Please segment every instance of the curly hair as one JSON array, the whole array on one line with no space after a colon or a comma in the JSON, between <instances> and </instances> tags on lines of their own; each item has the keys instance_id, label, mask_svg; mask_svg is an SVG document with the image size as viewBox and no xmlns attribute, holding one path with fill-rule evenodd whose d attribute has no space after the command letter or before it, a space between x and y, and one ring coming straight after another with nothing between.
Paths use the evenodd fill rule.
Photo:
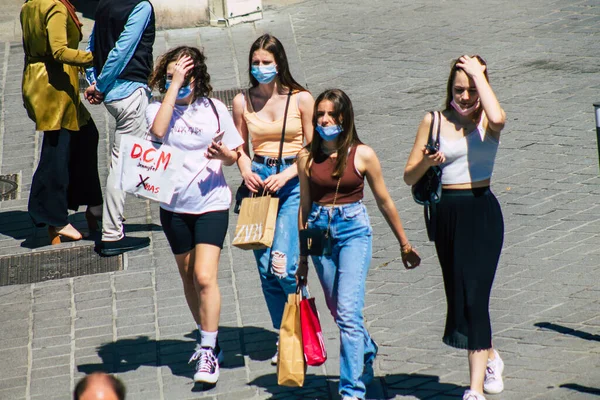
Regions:
<instances>
[{"instance_id":1,"label":"curly hair","mask_svg":"<svg viewBox=\"0 0 600 400\"><path fill-rule=\"evenodd\" d=\"M183 56L188 56L193 60L194 66L186 76L186 84L193 78L194 80L192 89L193 91L193 101L202 97L208 97L212 91L212 87L210 84L210 76L207 71L207 67L205 62L206 58L201 50L195 47L181 46L170 50L161 56L160 56L154 69L149 78L149 84L150 89L157 89L163 95L167 90L165 86L167 71L167 67L171 62L175 62Z\"/></svg>"}]
</instances>

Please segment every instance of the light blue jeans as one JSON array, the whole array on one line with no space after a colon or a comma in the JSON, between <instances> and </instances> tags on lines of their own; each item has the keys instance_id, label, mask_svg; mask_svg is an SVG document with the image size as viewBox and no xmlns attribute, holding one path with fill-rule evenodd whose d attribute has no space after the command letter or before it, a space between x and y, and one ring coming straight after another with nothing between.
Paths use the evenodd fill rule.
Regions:
<instances>
[{"instance_id":1,"label":"light blue jeans","mask_svg":"<svg viewBox=\"0 0 600 400\"><path fill-rule=\"evenodd\" d=\"M295 274L298 266L299 250L298 225L298 212L300 197L299 179L295 177L286 183L277 193L279 200L279 206L273 243L271 248L254 251L260 276L262 289L274 329L280 328L283 313L288 294L296 293L296 285ZM269 176L276 174L276 168L252 161L252 170L264 180ZM280 260L285 261L285 271L278 273L272 269L274 256ZM291 165L281 165L282 172Z\"/></svg>"},{"instance_id":2,"label":"light blue jeans","mask_svg":"<svg viewBox=\"0 0 600 400\"><path fill-rule=\"evenodd\" d=\"M311 212L308 219L308 228L326 229L331 215L330 233L332 240L332 256L311 256L323 289L327 305L340 331L340 374L339 391L342 396L355 396L360 399L365 399L367 378L362 374L368 375L377 352L377 347L364 326L363 313L366 279L372 255L372 230L367 212L363 202L359 202L333 207L323 206L313 203Z\"/></svg>"}]
</instances>

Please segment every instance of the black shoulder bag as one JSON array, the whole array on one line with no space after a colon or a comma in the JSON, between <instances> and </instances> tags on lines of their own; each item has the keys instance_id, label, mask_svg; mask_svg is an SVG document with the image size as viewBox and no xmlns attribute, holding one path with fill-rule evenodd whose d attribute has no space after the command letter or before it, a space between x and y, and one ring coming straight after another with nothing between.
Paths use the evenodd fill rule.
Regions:
<instances>
[{"instance_id":1,"label":"black shoulder bag","mask_svg":"<svg viewBox=\"0 0 600 400\"><path fill-rule=\"evenodd\" d=\"M285 135L285 131L289 106L290 101L292 93L292 89L291 88L287 96L286 104L284 114L282 133L279 150L277 169L276 174L280 172L281 165L283 161L282 158L282 153ZM246 186L243 180L236 192L235 199L234 213L239 215L241 204L243 199L252 195L248 187ZM249 90L248 92L248 101L251 101Z\"/></svg>"},{"instance_id":2,"label":"black shoulder bag","mask_svg":"<svg viewBox=\"0 0 600 400\"><path fill-rule=\"evenodd\" d=\"M442 169L438 166L431 166L411 189L412 195L415 202L424 206L424 217L429 240L434 241L436 228L435 226L436 206L441 199L442 191ZM427 148L431 154L437 152L439 148L441 117L438 113L430 112L432 118L432 122L430 126L428 139ZM437 118L437 133L435 139L433 137L433 128Z\"/></svg>"}]
</instances>

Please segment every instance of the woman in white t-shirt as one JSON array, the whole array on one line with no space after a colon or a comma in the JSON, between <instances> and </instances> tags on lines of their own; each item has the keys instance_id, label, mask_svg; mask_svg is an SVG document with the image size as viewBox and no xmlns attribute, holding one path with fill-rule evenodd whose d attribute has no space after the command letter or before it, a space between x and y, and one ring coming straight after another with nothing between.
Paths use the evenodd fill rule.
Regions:
<instances>
[{"instance_id":1,"label":"woman in white t-shirt","mask_svg":"<svg viewBox=\"0 0 600 400\"><path fill-rule=\"evenodd\" d=\"M198 327L198 344L189 362L196 361L194 381L215 384L219 376L219 364L223 356L217 340L221 301L217 277L219 259L227 229L231 194L220 165L233 165L238 159L238 150L243 142L225 105L217 100L207 97L212 90L203 53L199 49L183 46L169 51L160 58L150 78L149 85L165 95L162 102L154 102L147 107L146 115L150 132L164 143L184 151L185 157L182 169L177 174L177 184L171 203L160 203L160 217L162 226L175 257L183 283L186 300Z\"/></svg>"}]
</instances>

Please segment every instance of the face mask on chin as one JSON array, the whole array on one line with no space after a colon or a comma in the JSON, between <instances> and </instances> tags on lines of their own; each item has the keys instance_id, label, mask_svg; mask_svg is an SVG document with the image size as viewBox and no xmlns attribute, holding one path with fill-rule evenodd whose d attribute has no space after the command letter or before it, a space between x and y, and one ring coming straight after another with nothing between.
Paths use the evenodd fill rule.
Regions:
<instances>
[{"instance_id":1,"label":"face mask on chin","mask_svg":"<svg viewBox=\"0 0 600 400\"><path fill-rule=\"evenodd\" d=\"M331 141L336 139L343 130L343 127L340 125L333 125L324 127L318 124L317 124L315 128L316 130L324 141Z\"/></svg>"},{"instance_id":2,"label":"face mask on chin","mask_svg":"<svg viewBox=\"0 0 600 400\"><path fill-rule=\"evenodd\" d=\"M480 104L480 100L478 99L474 105L465 109L461 108L459 104L457 104L453 99L450 104L461 116L467 116L471 114L479 108Z\"/></svg>"}]
</instances>

